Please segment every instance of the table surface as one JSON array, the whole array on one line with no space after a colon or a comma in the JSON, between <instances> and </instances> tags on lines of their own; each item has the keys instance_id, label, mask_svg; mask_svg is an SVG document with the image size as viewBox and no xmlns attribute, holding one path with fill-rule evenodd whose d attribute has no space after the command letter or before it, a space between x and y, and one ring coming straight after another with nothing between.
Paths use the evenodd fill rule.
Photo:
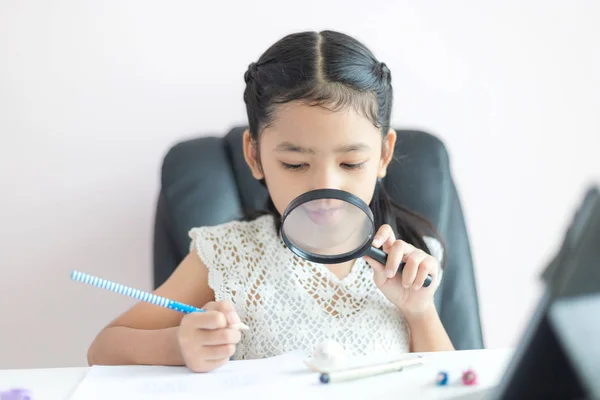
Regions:
<instances>
[{"instance_id":1,"label":"table surface","mask_svg":"<svg viewBox=\"0 0 600 400\"><path fill-rule=\"evenodd\" d=\"M402 383L402 393L398 393L398 379L394 378L394 397L400 395L404 399L416 398L421 399L474 399L483 398L489 389L498 384L513 353L512 349L496 349L492 350L472 350L434 353L422 353L426 363L424 367L419 369L419 380L412 377L410 381ZM23 388L29 390L31 394L31 400L60 399L68 399L88 372L88 367L28 369L0 370L0 392L13 388ZM465 386L460 383L462 372L470 368L477 372L477 386ZM447 371L450 378L450 385L443 387L435 386L435 376L440 371Z\"/></svg>"}]
</instances>

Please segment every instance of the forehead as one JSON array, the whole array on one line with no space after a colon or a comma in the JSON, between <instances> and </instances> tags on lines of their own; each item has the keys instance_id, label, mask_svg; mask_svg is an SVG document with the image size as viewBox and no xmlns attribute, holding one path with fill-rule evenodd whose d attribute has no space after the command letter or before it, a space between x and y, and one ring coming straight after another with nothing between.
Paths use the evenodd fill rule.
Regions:
<instances>
[{"instance_id":1,"label":"forehead","mask_svg":"<svg viewBox=\"0 0 600 400\"><path fill-rule=\"evenodd\" d=\"M299 102L292 102L277 107L272 123L264 129L261 140L276 144L275 142L287 141L300 145L322 146L335 145L351 142L360 142L373 145L380 142L382 138L380 130L369 120L350 107L340 110L332 111L322 106L313 106Z\"/></svg>"}]
</instances>

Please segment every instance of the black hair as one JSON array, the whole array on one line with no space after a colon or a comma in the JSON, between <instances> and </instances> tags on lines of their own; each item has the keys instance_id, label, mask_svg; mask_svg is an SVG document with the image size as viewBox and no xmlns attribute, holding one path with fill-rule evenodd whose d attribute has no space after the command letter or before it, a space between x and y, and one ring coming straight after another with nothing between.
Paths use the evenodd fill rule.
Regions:
<instances>
[{"instance_id":1,"label":"black hair","mask_svg":"<svg viewBox=\"0 0 600 400\"><path fill-rule=\"evenodd\" d=\"M351 107L368 119L385 135L389 132L393 97L390 69L382 62L378 61L369 49L351 36L333 31L295 33L285 36L265 51L258 61L250 64L244 76L246 87L244 93L250 135L257 148L261 132L273 121L276 106L294 101L304 101L311 105L326 107L331 110L340 110L346 107ZM388 223L399 238L425 251L430 252L422 237L426 235L437 237L443 247L443 242L430 222L423 217L393 202L385 190L382 182L378 179L370 206L377 227ZM277 231L280 225L280 215L269 196L266 212L275 215ZM244 219L253 219L265 211L247 211ZM260 182L266 187L264 179Z\"/></svg>"}]
</instances>

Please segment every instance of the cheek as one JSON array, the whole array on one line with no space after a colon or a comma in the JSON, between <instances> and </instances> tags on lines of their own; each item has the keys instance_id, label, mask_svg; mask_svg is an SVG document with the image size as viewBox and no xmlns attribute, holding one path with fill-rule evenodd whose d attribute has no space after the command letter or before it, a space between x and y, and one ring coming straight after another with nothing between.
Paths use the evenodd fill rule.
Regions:
<instances>
[{"instance_id":1,"label":"cheek","mask_svg":"<svg viewBox=\"0 0 600 400\"><path fill-rule=\"evenodd\" d=\"M360 171L354 178L348 181L348 187L346 190L354 194L366 203L368 204L371 202L377 180L377 168L370 168L372 169Z\"/></svg>"},{"instance_id":2,"label":"cheek","mask_svg":"<svg viewBox=\"0 0 600 400\"><path fill-rule=\"evenodd\" d=\"M371 202L378 177L379 161L373 156L371 160L364 165L364 167L358 170L345 173L344 185L343 189L357 196L367 204Z\"/></svg>"},{"instance_id":3,"label":"cheek","mask_svg":"<svg viewBox=\"0 0 600 400\"><path fill-rule=\"evenodd\" d=\"M292 174L282 168L281 167L278 162L274 163L271 161L263 164L263 170L269 193L274 204L281 215L289 203L296 197L302 193L302 186L294 179Z\"/></svg>"}]
</instances>

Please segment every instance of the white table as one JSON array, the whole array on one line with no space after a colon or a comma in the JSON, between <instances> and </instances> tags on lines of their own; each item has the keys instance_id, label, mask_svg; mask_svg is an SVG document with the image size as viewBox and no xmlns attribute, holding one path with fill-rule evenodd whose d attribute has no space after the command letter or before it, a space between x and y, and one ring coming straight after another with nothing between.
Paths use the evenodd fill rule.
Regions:
<instances>
[{"instance_id":1,"label":"white table","mask_svg":"<svg viewBox=\"0 0 600 400\"><path fill-rule=\"evenodd\" d=\"M84 377L88 370L86 367L74 368L58 368L34 369L0 370L0 393L10 388L22 388L30 390L32 396L32 400L51 399L68 399L70 395Z\"/></svg>"},{"instance_id":2,"label":"white table","mask_svg":"<svg viewBox=\"0 0 600 400\"><path fill-rule=\"evenodd\" d=\"M497 350L478 350L430 353L424 354L426 365L419 368L418 376L412 375L410 380L401 381L401 375L384 379L394 379L394 397L405 399L471 399L482 398L484 392L498 383L512 354L512 349L499 349ZM0 370L0 392L12 388L25 388L31 391L33 400L60 400L67 399L85 376L88 367L74 368L26 369L14 370ZM472 367L477 373L478 384L474 386L464 386L460 383L462 371ZM434 383L436 373L442 370L448 371L452 382L448 387L437 387ZM402 386L399 394L398 387L399 382Z\"/></svg>"}]
</instances>

